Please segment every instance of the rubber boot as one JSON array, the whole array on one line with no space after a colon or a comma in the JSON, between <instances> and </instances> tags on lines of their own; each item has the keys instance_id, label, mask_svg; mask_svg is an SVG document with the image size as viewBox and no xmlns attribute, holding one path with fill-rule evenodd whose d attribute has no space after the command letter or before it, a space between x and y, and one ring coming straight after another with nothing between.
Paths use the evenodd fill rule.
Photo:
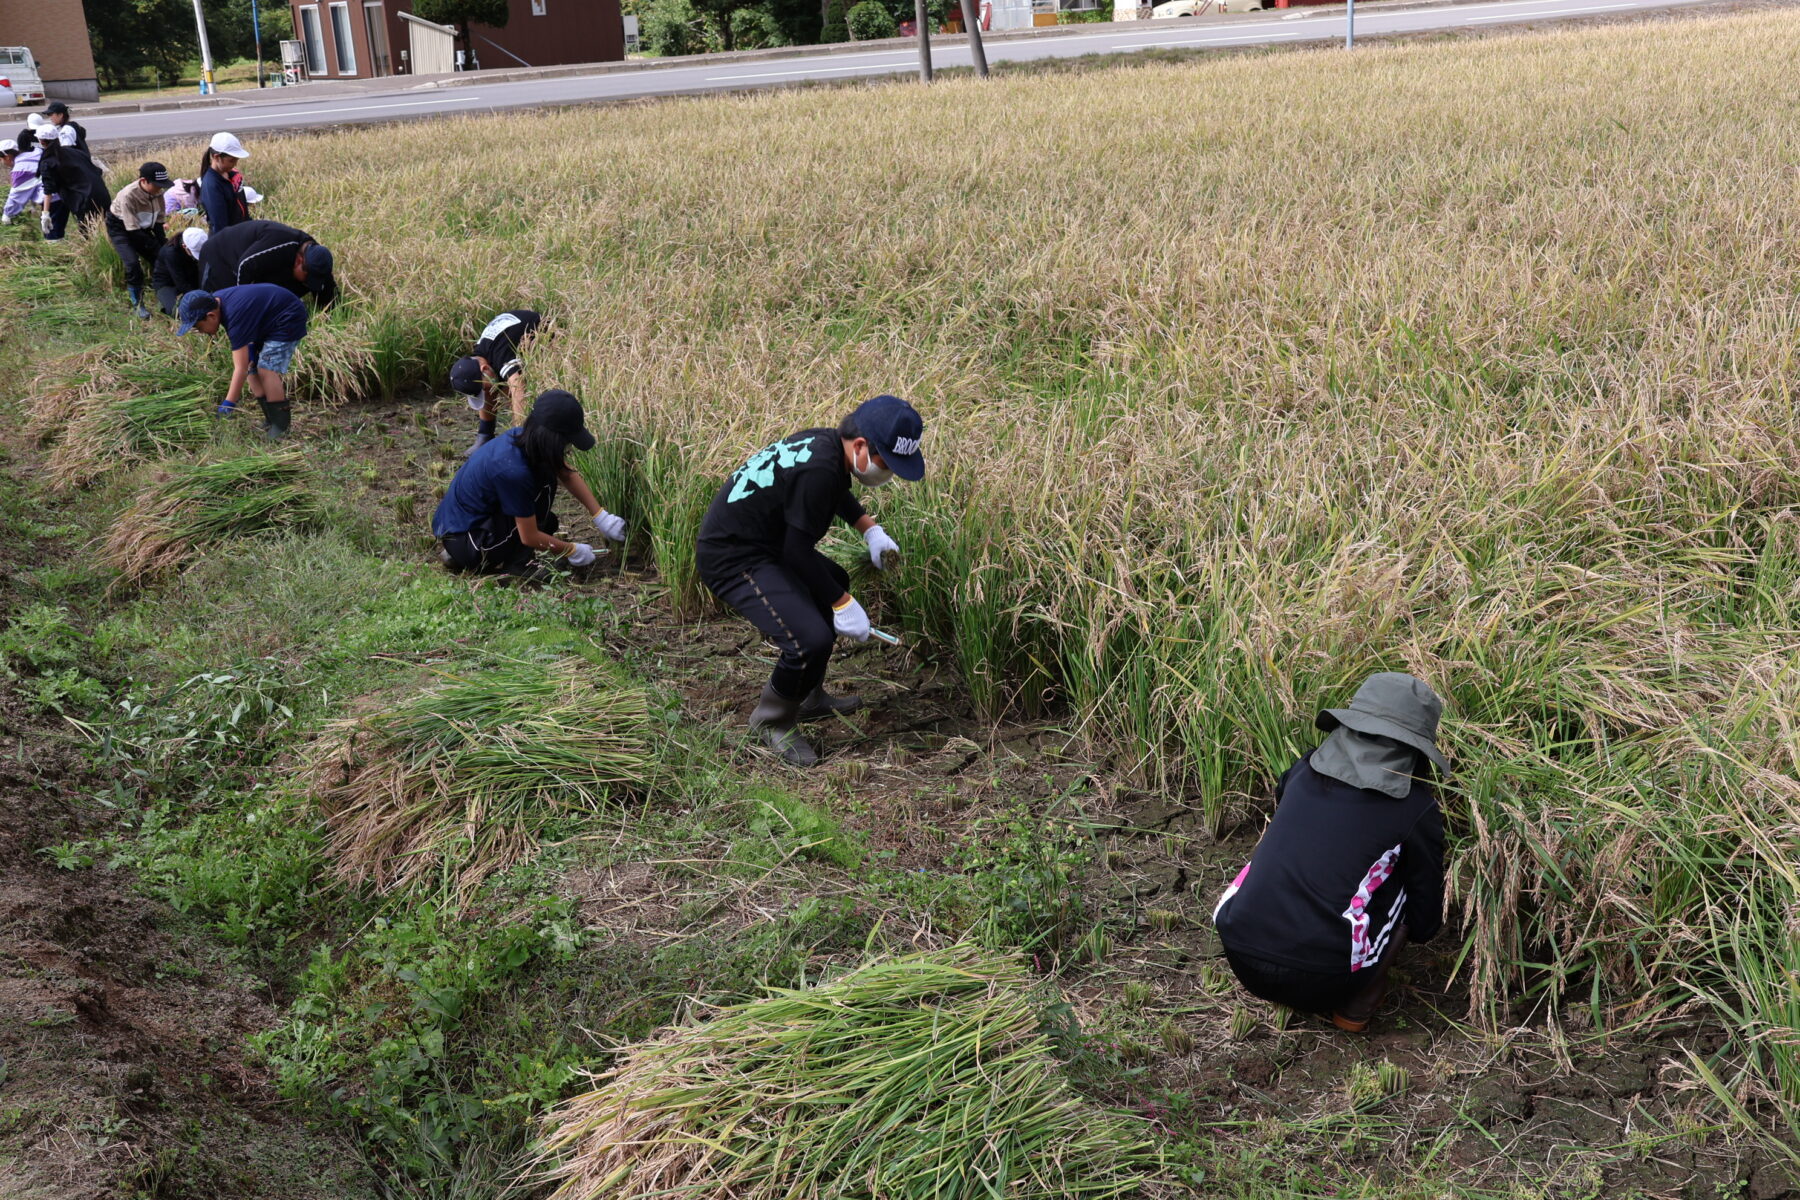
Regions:
<instances>
[{"instance_id":1,"label":"rubber boot","mask_svg":"<svg viewBox=\"0 0 1800 1200\"><path fill-rule=\"evenodd\" d=\"M265 437L271 441L279 441L285 438L289 432L291 421L291 402L285 401L279 403L259 401L267 420L264 430Z\"/></svg>"},{"instance_id":2,"label":"rubber boot","mask_svg":"<svg viewBox=\"0 0 1800 1200\"><path fill-rule=\"evenodd\" d=\"M800 702L784 698L770 685L765 685L757 705L751 714L749 724L751 729L758 732L765 743L790 765L808 767L818 764L818 755L796 728L800 712Z\"/></svg>"},{"instance_id":3,"label":"rubber boot","mask_svg":"<svg viewBox=\"0 0 1800 1200\"><path fill-rule=\"evenodd\" d=\"M811 721L835 715L844 715L860 709L863 705L862 697L856 695L832 696L826 692L822 686L817 687L802 701L798 715L798 721Z\"/></svg>"},{"instance_id":4,"label":"rubber boot","mask_svg":"<svg viewBox=\"0 0 1800 1200\"><path fill-rule=\"evenodd\" d=\"M273 422L268 402L260 397L256 397L255 402L263 419L257 428L266 434Z\"/></svg>"},{"instance_id":5,"label":"rubber boot","mask_svg":"<svg viewBox=\"0 0 1800 1200\"><path fill-rule=\"evenodd\" d=\"M129 295L134 314L141 319L149 320L152 315L143 302L141 287L129 287Z\"/></svg>"}]
</instances>

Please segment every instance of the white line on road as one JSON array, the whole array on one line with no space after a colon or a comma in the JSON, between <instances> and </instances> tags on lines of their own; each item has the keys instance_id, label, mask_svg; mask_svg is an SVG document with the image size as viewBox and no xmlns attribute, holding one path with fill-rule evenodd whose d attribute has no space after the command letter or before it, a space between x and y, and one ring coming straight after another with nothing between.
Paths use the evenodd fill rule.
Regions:
<instances>
[{"instance_id":1,"label":"white line on road","mask_svg":"<svg viewBox=\"0 0 1800 1200\"><path fill-rule=\"evenodd\" d=\"M1635 3L1616 3L1612 4L1571 8L1556 8L1540 13L1487 16L1467 18L1469 23L1484 21L1519 19L1534 19L1640 7Z\"/></svg>"},{"instance_id":2,"label":"white line on road","mask_svg":"<svg viewBox=\"0 0 1800 1200\"><path fill-rule=\"evenodd\" d=\"M855 71L879 71L905 67L910 63L916 63L916 56L900 59L894 62L850 67L830 67L782 71L747 73L705 77L705 81L728 81L748 79L821 74Z\"/></svg>"},{"instance_id":3,"label":"white line on road","mask_svg":"<svg viewBox=\"0 0 1800 1200\"><path fill-rule=\"evenodd\" d=\"M300 110L278 113L260 113L246 116L227 118L225 123L241 123L286 118L302 118L340 113L429 106L438 105L475 103L481 100L481 96L470 96L395 103L319 109Z\"/></svg>"}]
</instances>

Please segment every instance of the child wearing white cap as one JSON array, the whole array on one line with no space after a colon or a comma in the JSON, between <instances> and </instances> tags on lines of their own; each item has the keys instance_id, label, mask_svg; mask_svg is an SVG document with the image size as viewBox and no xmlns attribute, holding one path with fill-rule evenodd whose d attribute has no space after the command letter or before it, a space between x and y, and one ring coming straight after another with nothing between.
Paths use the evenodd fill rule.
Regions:
<instances>
[{"instance_id":1,"label":"child wearing white cap","mask_svg":"<svg viewBox=\"0 0 1800 1200\"><path fill-rule=\"evenodd\" d=\"M159 252L152 270L151 280L161 311L172 318L178 316L180 298L188 292L199 289L199 256L209 236L206 230L191 226L182 232L178 238L172 238Z\"/></svg>"},{"instance_id":2,"label":"child wearing white cap","mask_svg":"<svg viewBox=\"0 0 1800 1200\"><path fill-rule=\"evenodd\" d=\"M0 224L10 224L29 209L43 206L45 199L38 175L41 152L33 135L28 146L18 151L9 163L8 191L0 217Z\"/></svg>"},{"instance_id":3,"label":"child wearing white cap","mask_svg":"<svg viewBox=\"0 0 1800 1200\"><path fill-rule=\"evenodd\" d=\"M227 131L215 134L204 154L197 186L201 207L213 234L250 219L241 177L235 173L238 162L248 157L249 153L235 136Z\"/></svg>"}]
</instances>

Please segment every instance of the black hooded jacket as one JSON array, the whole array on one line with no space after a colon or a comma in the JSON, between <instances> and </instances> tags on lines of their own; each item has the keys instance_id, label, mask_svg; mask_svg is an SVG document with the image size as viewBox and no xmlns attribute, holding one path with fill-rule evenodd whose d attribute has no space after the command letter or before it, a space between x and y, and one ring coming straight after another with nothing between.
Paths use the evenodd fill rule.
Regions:
<instances>
[{"instance_id":1,"label":"black hooded jacket","mask_svg":"<svg viewBox=\"0 0 1800 1200\"><path fill-rule=\"evenodd\" d=\"M315 295L306 284L294 278L294 260L303 247L316 243L316 239L303 231L275 221L257 219L242 222L213 234L202 248L200 259L200 285L211 292L230 286L253 283L273 283L303 298ZM335 281L330 279L316 295L319 309L327 309L336 299Z\"/></svg>"},{"instance_id":2,"label":"black hooded jacket","mask_svg":"<svg viewBox=\"0 0 1800 1200\"><path fill-rule=\"evenodd\" d=\"M1222 942L1232 952L1307 971L1338 974L1376 965L1396 925L1406 923L1409 941L1428 942L1442 927L1444 827L1433 786L1421 780L1401 799L1318 774L1304 756L1283 775L1276 788L1277 808L1251 859L1216 907L1213 918Z\"/></svg>"},{"instance_id":3,"label":"black hooded jacket","mask_svg":"<svg viewBox=\"0 0 1800 1200\"><path fill-rule=\"evenodd\" d=\"M179 295L199 288L199 263L188 253L178 236L169 240L158 252L152 270L152 288L170 287Z\"/></svg>"}]
</instances>

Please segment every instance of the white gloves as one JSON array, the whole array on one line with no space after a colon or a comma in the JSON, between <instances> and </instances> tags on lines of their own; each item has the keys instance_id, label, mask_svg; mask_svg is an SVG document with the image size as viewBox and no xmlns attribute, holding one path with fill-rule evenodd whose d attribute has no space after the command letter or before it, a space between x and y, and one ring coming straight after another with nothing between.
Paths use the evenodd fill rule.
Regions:
<instances>
[{"instance_id":1,"label":"white gloves","mask_svg":"<svg viewBox=\"0 0 1800 1200\"><path fill-rule=\"evenodd\" d=\"M582 567L592 564L596 559L596 553L590 544L577 543L565 561L572 567Z\"/></svg>"},{"instance_id":2,"label":"white gloves","mask_svg":"<svg viewBox=\"0 0 1800 1200\"><path fill-rule=\"evenodd\" d=\"M852 597L846 597L844 601L834 607L833 627L837 633L858 642L867 642L871 633L871 624L867 613L861 604Z\"/></svg>"},{"instance_id":3,"label":"white gloves","mask_svg":"<svg viewBox=\"0 0 1800 1200\"><path fill-rule=\"evenodd\" d=\"M615 542L624 542L626 537L626 521L622 518L603 509L593 519L594 526L604 537Z\"/></svg>"},{"instance_id":4,"label":"white gloves","mask_svg":"<svg viewBox=\"0 0 1800 1200\"><path fill-rule=\"evenodd\" d=\"M877 569L887 569L883 557L889 554L898 555L900 551L898 544L885 532L881 525L876 524L869 527L863 534L872 562Z\"/></svg>"}]
</instances>

